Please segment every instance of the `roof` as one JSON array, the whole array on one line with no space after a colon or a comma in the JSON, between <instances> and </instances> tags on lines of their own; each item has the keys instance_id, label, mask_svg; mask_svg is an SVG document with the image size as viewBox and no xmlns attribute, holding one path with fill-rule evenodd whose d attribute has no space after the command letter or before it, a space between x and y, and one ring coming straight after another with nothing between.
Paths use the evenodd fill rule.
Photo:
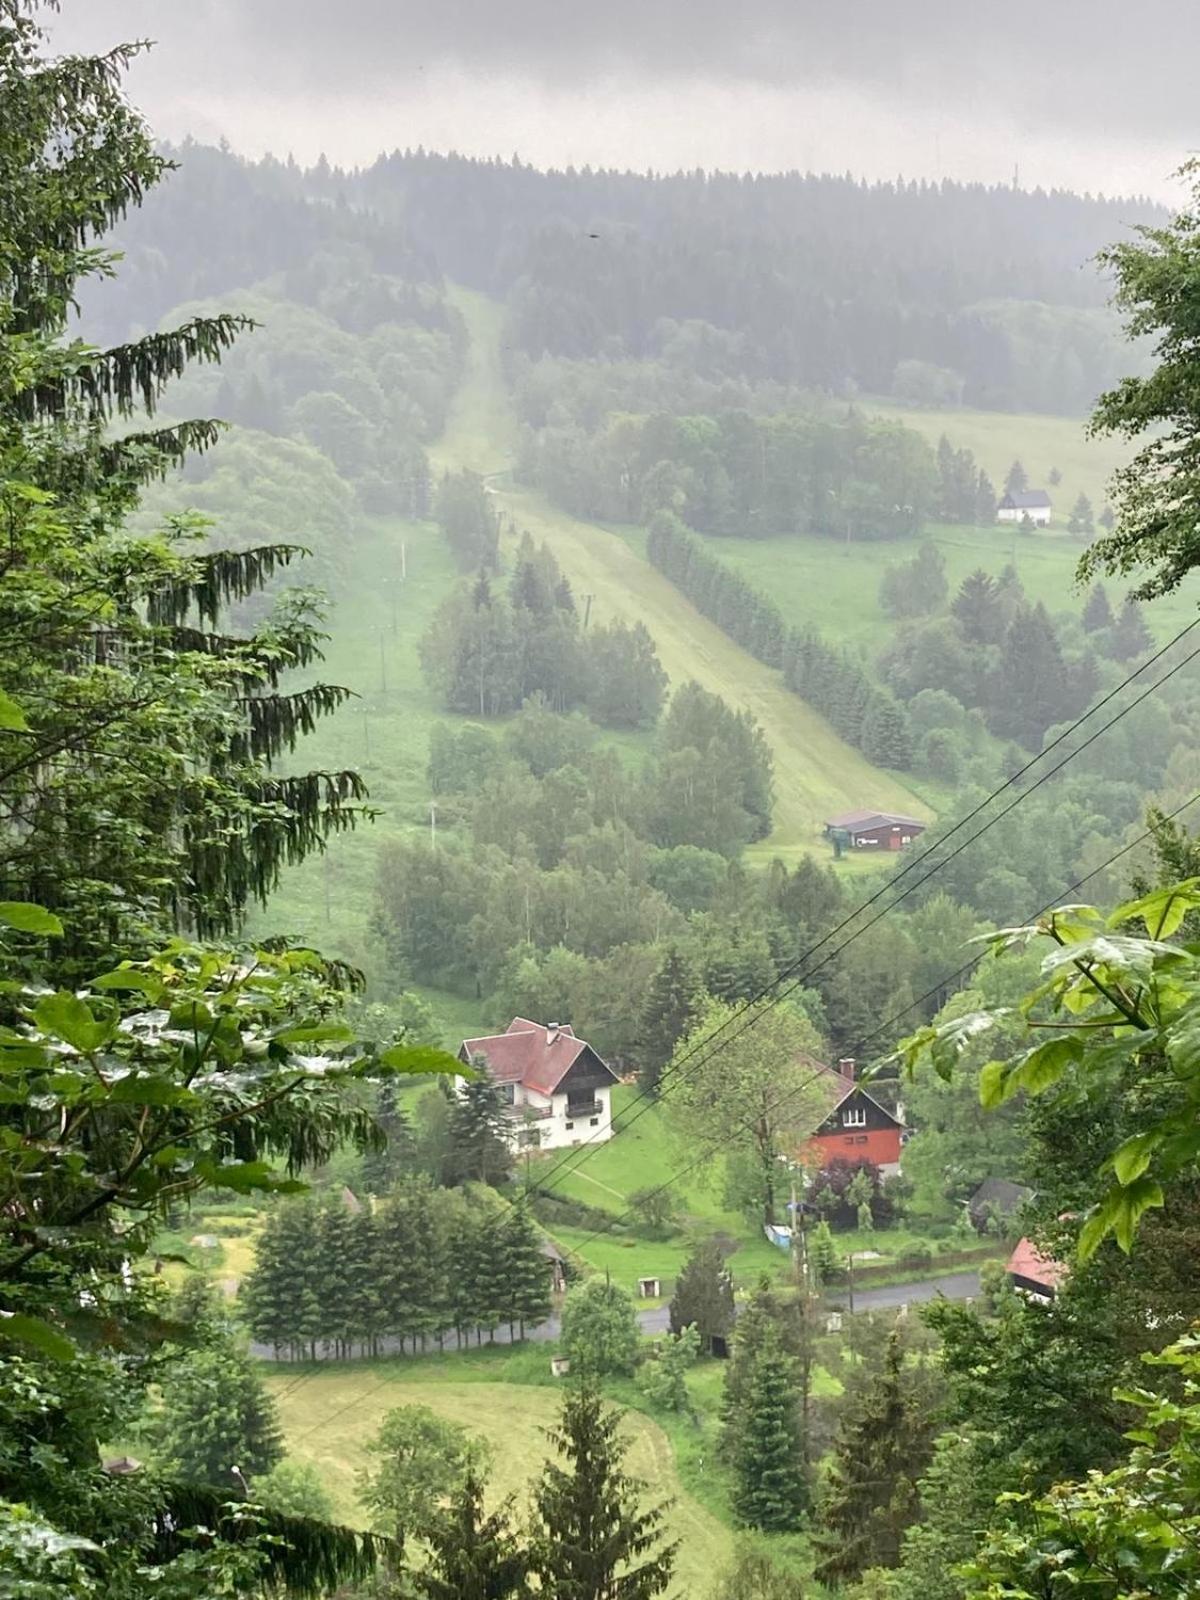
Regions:
<instances>
[{"instance_id":1,"label":"roof","mask_svg":"<svg viewBox=\"0 0 1200 1600\"><path fill-rule=\"evenodd\" d=\"M1021 492L1005 494L999 502L999 509L1031 510L1051 508L1051 499L1045 490L1039 489Z\"/></svg>"},{"instance_id":2,"label":"roof","mask_svg":"<svg viewBox=\"0 0 1200 1600\"><path fill-rule=\"evenodd\" d=\"M1023 1237L1017 1244L1008 1261L1006 1270L1010 1276L1018 1277L1040 1285L1050 1292L1055 1291L1068 1272L1066 1265L1051 1258L1044 1257L1028 1237Z\"/></svg>"},{"instance_id":3,"label":"roof","mask_svg":"<svg viewBox=\"0 0 1200 1600\"><path fill-rule=\"evenodd\" d=\"M837 830L854 831L863 831L882 826L906 826L922 830L928 825L923 821L900 814L888 813L872 810L852 810L829 819L826 823L826 827Z\"/></svg>"},{"instance_id":4,"label":"roof","mask_svg":"<svg viewBox=\"0 0 1200 1600\"><path fill-rule=\"evenodd\" d=\"M981 1183L968 1202L968 1210L973 1214L987 1205L1000 1215L1008 1216L1033 1197L1033 1189L1002 1178L990 1178Z\"/></svg>"},{"instance_id":5,"label":"roof","mask_svg":"<svg viewBox=\"0 0 1200 1600\"><path fill-rule=\"evenodd\" d=\"M465 1040L459 1049L460 1060L478 1055L485 1059L492 1076L498 1083L518 1083L546 1095L552 1094L568 1071L583 1054L589 1051L615 1081L615 1075L585 1041L576 1037L570 1025L544 1025L522 1018L515 1018L504 1033Z\"/></svg>"},{"instance_id":6,"label":"roof","mask_svg":"<svg viewBox=\"0 0 1200 1600\"><path fill-rule=\"evenodd\" d=\"M812 1080L814 1088L826 1104L820 1123L832 1116L842 1104L856 1093L860 1093L874 1104L899 1126L904 1127L903 1119L883 1105L860 1084L834 1067L821 1063L810 1057L803 1057L804 1064L817 1069L817 1074Z\"/></svg>"}]
</instances>

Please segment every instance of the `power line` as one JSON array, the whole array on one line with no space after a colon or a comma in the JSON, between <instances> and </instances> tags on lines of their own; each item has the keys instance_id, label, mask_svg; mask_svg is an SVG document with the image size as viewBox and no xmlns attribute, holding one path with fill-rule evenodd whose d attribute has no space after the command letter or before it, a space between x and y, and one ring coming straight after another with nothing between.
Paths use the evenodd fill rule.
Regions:
<instances>
[{"instance_id":1,"label":"power line","mask_svg":"<svg viewBox=\"0 0 1200 1600\"><path fill-rule=\"evenodd\" d=\"M949 984L953 984L973 970L985 958L986 952L982 952L891 1016L855 1044L856 1052L882 1034L889 1032L896 1023L926 1001L933 998ZM1146 829L1136 838L1119 849L1103 862L1063 890L1059 895L1035 912L1029 921L1033 922L1066 896L1073 894L1086 883L1151 837L1153 829ZM709 1160L736 1135L726 1134L709 1144L698 1157L674 1173L662 1185L648 1192L647 1200L661 1194ZM576 1253L593 1239L603 1236L635 1214L634 1208L629 1208L602 1227L587 1235L574 1246ZM819 1076L819 1072L815 1072L784 1095L773 1109L778 1110ZM1186 801L1165 815L1164 820L1172 820L1200 799L1199 790ZM734 1132L751 1131L749 1124L743 1122Z\"/></svg>"},{"instance_id":2,"label":"power line","mask_svg":"<svg viewBox=\"0 0 1200 1600\"><path fill-rule=\"evenodd\" d=\"M1046 755L1058 747L1089 718L1200 623L1199 617L1065 731L982 801L947 834L786 967L755 996L743 1003L716 1029L677 1058L659 1079L656 1093L642 1089L631 1103L632 1116L627 1114L612 1139L625 1132L672 1091L668 1080L678 1079L689 1062L702 1051L706 1052L691 1070L693 1074L708 1061L722 1034L755 1006L768 1002L745 1026L749 1026L835 960L845 950L974 843L1196 657L1200 654L1200 646L1184 657L1005 806L862 925L815 966L778 993L779 985L786 982L815 954L924 862L936 856L946 842ZM550 1170L538 1189L548 1193L558 1173L575 1173L601 1146L594 1134L566 1154ZM746 1030L744 1026L731 1036L736 1039Z\"/></svg>"},{"instance_id":3,"label":"power line","mask_svg":"<svg viewBox=\"0 0 1200 1600\"><path fill-rule=\"evenodd\" d=\"M984 958L987 952L981 952L924 993L893 1014L856 1044L856 1051L860 1051L874 1039L891 1030L895 1023L973 970ZM1146 829L1039 909L1030 920L1034 921L1065 896L1073 894L1086 883L1151 837L1152 829ZM293 1444L302 1442L358 1406L394 1381L393 1374L389 1374L291 1440ZM711 1143L697 1157L675 1172L648 1195L652 1198L665 1192L705 1164L731 1140L731 1134ZM630 1208L612 1219L604 1228L593 1230L572 1248L576 1254L594 1239L603 1237L636 1213ZM808 1087L826 1068L814 1072L779 1100L775 1111ZM1169 822L1200 800L1200 790L1165 816ZM286 1397L320 1374L303 1374L283 1391ZM749 1131L744 1122L737 1131Z\"/></svg>"}]
</instances>

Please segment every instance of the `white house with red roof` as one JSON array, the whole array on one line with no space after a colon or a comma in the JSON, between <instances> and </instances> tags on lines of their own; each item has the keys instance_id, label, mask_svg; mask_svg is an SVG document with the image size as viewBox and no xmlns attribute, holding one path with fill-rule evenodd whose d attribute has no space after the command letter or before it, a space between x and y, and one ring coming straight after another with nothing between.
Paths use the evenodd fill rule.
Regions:
<instances>
[{"instance_id":1,"label":"white house with red roof","mask_svg":"<svg viewBox=\"0 0 1200 1600\"><path fill-rule=\"evenodd\" d=\"M489 1071L508 1109L511 1147L553 1149L607 1141L612 1135L612 1089L618 1078L598 1054L566 1024L542 1024L516 1017L504 1033L465 1040L458 1051L459 1061Z\"/></svg>"}]
</instances>

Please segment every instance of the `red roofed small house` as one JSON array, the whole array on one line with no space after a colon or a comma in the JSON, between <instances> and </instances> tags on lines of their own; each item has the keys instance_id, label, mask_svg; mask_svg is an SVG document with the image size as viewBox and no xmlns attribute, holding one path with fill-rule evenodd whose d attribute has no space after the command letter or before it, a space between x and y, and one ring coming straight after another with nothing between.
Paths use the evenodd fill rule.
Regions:
<instances>
[{"instance_id":1,"label":"red roofed small house","mask_svg":"<svg viewBox=\"0 0 1200 1600\"><path fill-rule=\"evenodd\" d=\"M905 1125L901 1117L889 1111L855 1081L855 1061L846 1057L837 1069L823 1065L818 1081L829 1106L828 1113L804 1146L803 1155L813 1165L822 1167L837 1158L853 1162L870 1161L886 1176L898 1174Z\"/></svg>"},{"instance_id":2,"label":"red roofed small house","mask_svg":"<svg viewBox=\"0 0 1200 1600\"><path fill-rule=\"evenodd\" d=\"M542 1024L516 1017L504 1033L464 1040L457 1055L462 1063L482 1062L498 1086L510 1114L509 1144L514 1148L562 1148L577 1144L606 1142L612 1135L611 1091L618 1078L587 1042L577 1038L570 1025Z\"/></svg>"},{"instance_id":3,"label":"red roofed small house","mask_svg":"<svg viewBox=\"0 0 1200 1600\"><path fill-rule=\"evenodd\" d=\"M1029 1238L1021 1237L1007 1262L1006 1272L1014 1288L1031 1297L1048 1301L1053 1299L1068 1270L1064 1263L1042 1255Z\"/></svg>"}]
</instances>

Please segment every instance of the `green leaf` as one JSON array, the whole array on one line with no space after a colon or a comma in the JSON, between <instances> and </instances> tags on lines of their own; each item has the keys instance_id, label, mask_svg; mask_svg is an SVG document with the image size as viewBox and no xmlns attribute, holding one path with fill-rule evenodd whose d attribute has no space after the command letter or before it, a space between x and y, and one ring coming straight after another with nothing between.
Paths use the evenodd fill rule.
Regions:
<instances>
[{"instance_id":1,"label":"green leaf","mask_svg":"<svg viewBox=\"0 0 1200 1600\"><path fill-rule=\"evenodd\" d=\"M0 901L0 922L20 932L58 937L63 934L63 927L59 918L39 905L28 902Z\"/></svg>"},{"instance_id":2,"label":"green leaf","mask_svg":"<svg viewBox=\"0 0 1200 1600\"><path fill-rule=\"evenodd\" d=\"M1080 1232L1077 1248L1077 1253L1081 1261L1089 1260L1112 1227L1112 1219L1102 1208L1091 1217Z\"/></svg>"},{"instance_id":3,"label":"green leaf","mask_svg":"<svg viewBox=\"0 0 1200 1600\"><path fill-rule=\"evenodd\" d=\"M1157 1181L1142 1175L1118 1192L1118 1204L1115 1215L1114 1230L1117 1242L1127 1255L1131 1250L1135 1231L1142 1214L1149 1208L1161 1208L1164 1203L1163 1189Z\"/></svg>"},{"instance_id":4,"label":"green leaf","mask_svg":"<svg viewBox=\"0 0 1200 1600\"><path fill-rule=\"evenodd\" d=\"M69 1361L75 1358L75 1348L69 1339L41 1318L21 1313L0 1313L0 1337L31 1346L52 1359L59 1361Z\"/></svg>"},{"instance_id":5,"label":"green leaf","mask_svg":"<svg viewBox=\"0 0 1200 1600\"><path fill-rule=\"evenodd\" d=\"M392 1047L380 1055L379 1064L394 1073L408 1075L436 1074L470 1076L470 1069L447 1051L430 1046L409 1046L401 1044Z\"/></svg>"},{"instance_id":6,"label":"green leaf","mask_svg":"<svg viewBox=\"0 0 1200 1600\"><path fill-rule=\"evenodd\" d=\"M982 1106L987 1109L994 1109L1004 1102L1012 1091L1008 1086L1008 1064L1002 1061L996 1060L987 1063L981 1071L979 1081L979 1095Z\"/></svg>"},{"instance_id":7,"label":"green leaf","mask_svg":"<svg viewBox=\"0 0 1200 1600\"><path fill-rule=\"evenodd\" d=\"M1083 1054L1082 1040L1068 1036L1049 1040L1030 1051L1014 1071L1012 1088L1020 1087L1032 1094L1037 1094L1057 1083L1067 1069L1080 1061Z\"/></svg>"},{"instance_id":8,"label":"green leaf","mask_svg":"<svg viewBox=\"0 0 1200 1600\"><path fill-rule=\"evenodd\" d=\"M0 731L23 732L29 732L28 723L19 705L0 688Z\"/></svg>"},{"instance_id":9,"label":"green leaf","mask_svg":"<svg viewBox=\"0 0 1200 1600\"><path fill-rule=\"evenodd\" d=\"M73 994L63 991L38 1000L33 1014L36 1024L42 1031L68 1044L81 1053L90 1053L101 1047L112 1034L112 1024L97 1020L86 1003Z\"/></svg>"},{"instance_id":10,"label":"green leaf","mask_svg":"<svg viewBox=\"0 0 1200 1600\"><path fill-rule=\"evenodd\" d=\"M141 992L152 998L160 998L164 989L164 981L159 975L147 971L122 967L103 974L91 981L90 988L100 991L130 991Z\"/></svg>"},{"instance_id":11,"label":"green leaf","mask_svg":"<svg viewBox=\"0 0 1200 1600\"><path fill-rule=\"evenodd\" d=\"M274 1035L276 1042L289 1046L293 1044L351 1042L356 1038L355 1031L343 1022L330 1022L302 1027L288 1027Z\"/></svg>"},{"instance_id":12,"label":"green leaf","mask_svg":"<svg viewBox=\"0 0 1200 1600\"><path fill-rule=\"evenodd\" d=\"M108 1097L111 1103L163 1106L179 1105L196 1099L190 1090L161 1077L131 1073L112 1084Z\"/></svg>"},{"instance_id":13,"label":"green leaf","mask_svg":"<svg viewBox=\"0 0 1200 1600\"><path fill-rule=\"evenodd\" d=\"M273 1188L276 1184L273 1168L264 1160L220 1164L207 1162L198 1166L206 1180L216 1187L226 1188L238 1193L249 1193L257 1189Z\"/></svg>"},{"instance_id":14,"label":"green leaf","mask_svg":"<svg viewBox=\"0 0 1200 1600\"><path fill-rule=\"evenodd\" d=\"M1144 1172L1148 1166L1154 1149L1161 1143L1162 1134L1151 1131L1136 1135L1125 1141L1113 1155L1111 1164L1118 1181L1122 1186L1128 1186Z\"/></svg>"},{"instance_id":15,"label":"green leaf","mask_svg":"<svg viewBox=\"0 0 1200 1600\"><path fill-rule=\"evenodd\" d=\"M1107 920L1112 929L1135 918L1141 918L1150 936L1157 939L1169 938L1179 927L1190 910L1200 907L1200 878L1191 878L1128 902L1118 907Z\"/></svg>"}]
</instances>

